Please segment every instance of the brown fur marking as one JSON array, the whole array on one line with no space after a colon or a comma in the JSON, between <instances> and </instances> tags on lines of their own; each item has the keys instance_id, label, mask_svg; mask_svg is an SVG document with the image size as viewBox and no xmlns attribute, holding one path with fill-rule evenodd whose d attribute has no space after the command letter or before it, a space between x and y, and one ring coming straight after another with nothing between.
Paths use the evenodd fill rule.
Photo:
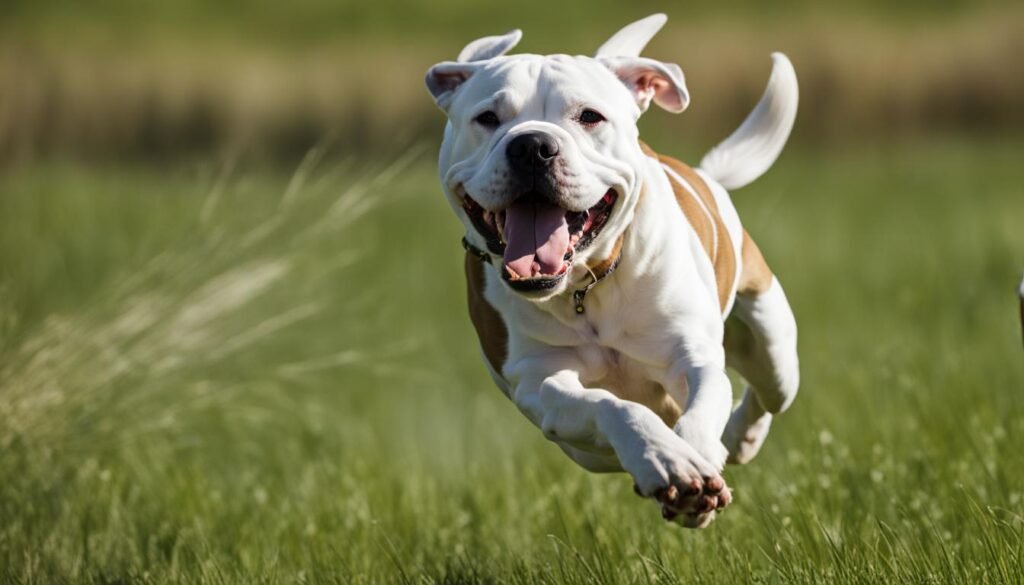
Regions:
<instances>
[{"instance_id":1,"label":"brown fur marking","mask_svg":"<svg viewBox=\"0 0 1024 585\"><path fill-rule=\"evenodd\" d=\"M641 142L640 146L644 153L672 169L691 185L710 213L714 223L709 220L708 216L683 185L679 185L669 174L668 179L672 186L675 198L686 218L696 232L713 265L715 274L720 306L723 311L728 303L736 274L737 260L729 233L719 213L716 200L710 188L692 168L678 160L667 156L660 155ZM716 231L718 235L716 248L714 235Z\"/></svg>"},{"instance_id":2,"label":"brown fur marking","mask_svg":"<svg viewBox=\"0 0 1024 585\"><path fill-rule=\"evenodd\" d=\"M506 327L499 312L484 298L485 278L485 270L483 261L467 251L465 255L465 270L467 285L467 300L471 321L476 331L485 357L497 374L501 375L507 355L508 336Z\"/></svg>"},{"instance_id":3,"label":"brown fur marking","mask_svg":"<svg viewBox=\"0 0 1024 585\"><path fill-rule=\"evenodd\" d=\"M624 240L624 233L616 241L609 257L595 264L588 266L591 272L599 278L606 274L614 265L617 261L620 255Z\"/></svg>"},{"instance_id":4,"label":"brown fur marking","mask_svg":"<svg viewBox=\"0 0 1024 585\"><path fill-rule=\"evenodd\" d=\"M770 286L773 279L773 275L757 245L746 230L744 230L742 246L742 253L743 263L737 290L737 294L754 295L765 292Z\"/></svg>"}]
</instances>

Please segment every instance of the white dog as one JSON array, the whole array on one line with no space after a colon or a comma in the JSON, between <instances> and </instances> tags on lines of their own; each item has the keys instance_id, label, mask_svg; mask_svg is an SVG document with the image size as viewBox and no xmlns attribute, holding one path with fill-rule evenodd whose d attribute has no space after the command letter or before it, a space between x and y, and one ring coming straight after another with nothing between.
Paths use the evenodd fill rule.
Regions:
<instances>
[{"instance_id":1,"label":"white dog","mask_svg":"<svg viewBox=\"0 0 1024 585\"><path fill-rule=\"evenodd\" d=\"M755 456L767 434L773 417L793 403L799 380L795 322L782 288L741 223L726 190L745 186L766 171L780 153L795 119L798 92L795 74L786 56L776 53L768 88L753 113L731 137L707 154L697 170L653 152L639 141L636 121L652 102L671 112L682 112L690 101L680 67L638 55L667 19L660 13L627 26L605 43L594 56L505 55L521 38L520 30L471 42L454 61L434 65L426 75L426 85L448 118L439 160L441 182L451 206L465 225L466 268L470 314L495 383L543 433L588 471L628 471L639 494L657 499L664 517L690 527L705 527L732 497L720 474L726 461L743 463ZM726 364L741 374L750 385L735 408Z\"/></svg>"}]
</instances>

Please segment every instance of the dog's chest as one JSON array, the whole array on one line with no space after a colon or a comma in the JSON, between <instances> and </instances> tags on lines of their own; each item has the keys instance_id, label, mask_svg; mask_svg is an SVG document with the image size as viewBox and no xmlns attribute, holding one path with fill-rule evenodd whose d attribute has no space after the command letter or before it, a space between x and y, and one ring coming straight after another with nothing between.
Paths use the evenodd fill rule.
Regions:
<instances>
[{"instance_id":1,"label":"dog's chest","mask_svg":"<svg viewBox=\"0 0 1024 585\"><path fill-rule=\"evenodd\" d=\"M615 349L594 344L580 347L579 352L589 364L587 370L581 373L581 381L586 387L601 388L607 390L620 398L645 405L658 415L671 427L683 412L678 403L660 382L661 376L652 366L634 359Z\"/></svg>"},{"instance_id":2,"label":"dog's chest","mask_svg":"<svg viewBox=\"0 0 1024 585\"><path fill-rule=\"evenodd\" d=\"M621 289L618 282L607 282L586 298L584 313L577 313L573 304L558 308L554 314L541 310L532 318L519 318L518 325L522 334L545 341L553 346L571 347L585 365L579 373L581 381L586 387L605 389L626 400L646 405L672 426L681 414L678 402L665 388L669 357L665 350L669 346L655 328L645 322L638 322L629 317L648 313L637 310L630 301L631 292ZM685 396L686 388L679 388L676 397Z\"/></svg>"}]
</instances>

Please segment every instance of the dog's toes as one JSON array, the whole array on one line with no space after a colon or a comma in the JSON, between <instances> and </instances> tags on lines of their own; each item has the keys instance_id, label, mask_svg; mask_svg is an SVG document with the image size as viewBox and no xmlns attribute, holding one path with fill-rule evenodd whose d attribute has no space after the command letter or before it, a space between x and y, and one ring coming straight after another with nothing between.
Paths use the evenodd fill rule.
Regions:
<instances>
[{"instance_id":1,"label":"dog's toes","mask_svg":"<svg viewBox=\"0 0 1024 585\"><path fill-rule=\"evenodd\" d=\"M716 511L724 508L732 502L732 493L721 476L716 475L701 479L697 477L686 482L680 487L671 485L655 492L654 496L661 505L661 514L664 519L691 528L702 528L710 524L714 517Z\"/></svg>"},{"instance_id":2,"label":"dog's toes","mask_svg":"<svg viewBox=\"0 0 1024 585\"><path fill-rule=\"evenodd\" d=\"M703 495L698 501L695 509L699 513L704 513L709 512L717 508L717 496L711 495Z\"/></svg>"},{"instance_id":3,"label":"dog's toes","mask_svg":"<svg viewBox=\"0 0 1024 585\"><path fill-rule=\"evenodd\" d=\"M705 490L707 493L716 494L720 493L725 487L725 483L723 479L719 476L715 476L705 481Z\"/></svg>"},{"instance_id":4,"label":"dog's toes","mask_svg":"<svg viewBox=\"0 0 1024 585\"><path fill-rule=\"evenodd\" d=\"M686 493L687 496L694 496L698 494L702 491L702 484L700 479L694 478L689 481L687 486Z\"/></svg>"},{"instance_id":5,"label":"dog's toes","mask_svg":"<svg viewBox=\"0 0 1024 585\"><path fill-rule=\"evenodd\" d=\"M679 497L679 489L674 485L670 485L656 492L655 497L660 503L671 505L675 504Z\"/></svg>"},{"instance_id":6,"label":"dog's toes","mask_svg":"<svg viewBox=\"0 0 1024 585\"><path fill-rule=\"evenodd\" d=\"M722 509L732 503L733 497L731 491L727 486L718 494L718 509Z\"/></svg>"}]
</instances>

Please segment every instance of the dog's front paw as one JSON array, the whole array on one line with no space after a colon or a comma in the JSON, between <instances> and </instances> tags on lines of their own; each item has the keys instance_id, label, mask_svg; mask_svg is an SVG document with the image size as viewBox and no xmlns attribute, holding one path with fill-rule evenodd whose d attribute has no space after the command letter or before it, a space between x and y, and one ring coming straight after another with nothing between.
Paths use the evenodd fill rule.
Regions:
<instances>
[{"instance_id":1,"label":"dog's front paw","mask_svg":"<svg viewBox=\"0 0 1024 585\"><path fill-rule=\"evenodd\" d=\"M701 528L707 526L713 519L716 510L723 508L731 502L731 493L716 467L703 458L696 450L672 432L668 436L650 440L635 461L623 461L624 466L634 478L634 488L640 496L654 498L660 505L663 518L691 528Z\"/></svg>"},{"instance_id":2,"label":"dog's front paw","mask_svg":"<svg viewBox=\"0 0 1024 585\"><path fill-rule=\"evenodd\" d=\"M670 486L664 493L655 495L661 506L661 512L663 518L689 528L703 528L707 526L714 520L717 510L723 509L731 503L732 499L731 492L720 475L705 481L703 485L691 484L686 494L680 494L675 486Z\"/></svg>"}]
</instances>

